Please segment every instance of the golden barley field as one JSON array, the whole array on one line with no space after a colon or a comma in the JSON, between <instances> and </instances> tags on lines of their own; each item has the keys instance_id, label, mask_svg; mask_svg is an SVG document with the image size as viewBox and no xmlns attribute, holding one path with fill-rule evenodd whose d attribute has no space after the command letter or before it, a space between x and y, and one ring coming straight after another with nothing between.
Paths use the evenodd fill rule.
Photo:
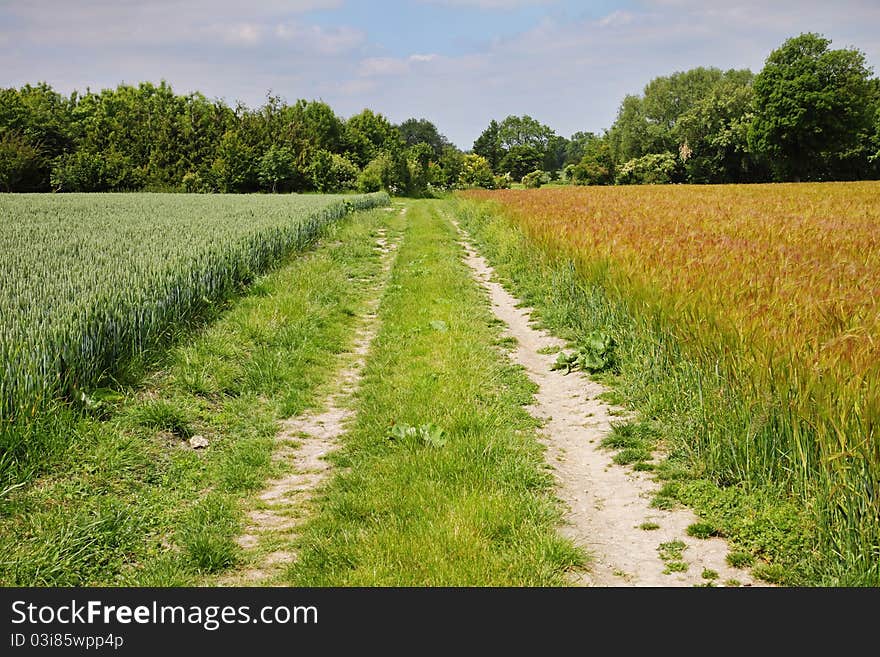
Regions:
<instances>
[{"instance_id":1,"label":"golden barley field","mask_svg":"<svg viewBox=\"0 0 880 657\"><path fill-rule=\"evenodd\" d=\"M491 197L513 212L530 235L552 249L574 253L580 258L612 260L617 272L635 283L659 288L683 314L705 311L751 340L763 340L775 354L791 352L825 372L843 363L860 375L880 364L880 182L855 183L728 186L585 187L528 191L506 190L472 195Z\"/></svg>"}]
</instances>

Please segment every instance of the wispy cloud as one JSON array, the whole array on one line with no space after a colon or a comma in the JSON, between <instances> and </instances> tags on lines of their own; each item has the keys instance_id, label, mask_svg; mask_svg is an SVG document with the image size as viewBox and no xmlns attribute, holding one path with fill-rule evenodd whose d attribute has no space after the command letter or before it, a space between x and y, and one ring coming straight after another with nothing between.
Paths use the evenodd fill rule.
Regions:
<instances>
[{"instance_id":1,"label":"wispy cloud","mask_svg":"<svg viewBox=\"0 0 880 657\"><path fill-rule=\"evenodd\" d=\"M601 27L618 27L631 24L635 20L635 15L629 11L617 10L599 19L598 24Z\"/></svg>"},{"instance_id":2,"label":"wispy cloud","mask_svg":"<svg viewBox=\"0 0 880 657\"><path fill-rule=\"evenodd\" d=\"M362 60L358 68L358 74L363 77L390 76L400 75L408 71L407 61L389 57L374 57Z\"/></svg>"},{"instance_id":3,"label":"wispy cloud","mask_svg":"<svg viewBox=\"0 0 880 657\"><path fill-rule=\"evenodd\" d=\"M255 44L269 27L291 16L321 9L333 9L341 6L343 0L267 0L255 3L247 3L230 0L151 0L147 2L128 0L44 0L37 2L12 0L0 5L0 11L14 20L17 39L55 46L66 44L89 46L118 45L165 45L169 43L202 42L218 35L233 42ZM0 23L0 33L5 29Z\"/></svg>"},{"instance_id":4,"label":"wispy cloud","mask_svg":"<svg viewBox=\"0 0 880 657\"><path fill-rule=\"evenodd\" d=\"M206 31L209 33L215 33L226 43L237 45L255 45L262 40L263 32L262 26L246 23L241 24L225 25L220 25L210 26Z\"/></svg>"},{"instance_id":5,"label":"wispy cloud","mask_svg":"<svg viewBox=\"0 0 880 657\"><path fill-rule=\"evenodd\" d=\"M372 57L362 60L358 67L358 75L365 78L374 77L402 76L410 74L421 75L429 74L435 68L426 66L442 59L439 55L432 53L425 54L415 53L403 58L381 57Z\"/></svg>"},{"instance_id":6,"label":"wispy cloud","mask_svg":"<svg viewBox=\"0 0 880 657\"><path fill-rule=\"evenodd\" d=\"M550 5L555 4L556 0L418 0L423 4L441 5L455 7L469 7L487 10L504 10L515 9L527 6L546 5Z\"/></svg>"},{"instance_id":7,"label":"wispy cloud","mask_svg":"<svg viewBox=\"0 0 880 657\"><path fill-rule=\"evenodd\" d=\"M314 25L305 25L294 23L276 25L275 32L278 37L293 44L302 50L315 52L324 55L338 55L350 52L366 42L367 37L365 31L346 26L331 28L326 28Z\"/></svg>"}]
</instances>

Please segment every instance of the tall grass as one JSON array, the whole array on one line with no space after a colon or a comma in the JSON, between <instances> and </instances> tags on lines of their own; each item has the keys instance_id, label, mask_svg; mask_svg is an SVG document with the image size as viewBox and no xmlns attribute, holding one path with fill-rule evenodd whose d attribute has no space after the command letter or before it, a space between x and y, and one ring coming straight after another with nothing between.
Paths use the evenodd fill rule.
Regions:
<instances>
[{"instance_id":1,"label":"tall grass","mask_svg":"<svg viewBox=\"0 0 880 657\"><path fill-rule=\"evenodd\" d=\"M686 447L704 473L722 486L743 485L749 490L786 490L813 518L818 543L815 564L827 581L880 583L880 439L876 430L880 407L880 248L880 183L691 187L594 188L469 194L480 199L492 199L531 244L560 266L568 262L576 275L572 280L603 299L596 322L617 327L623 340L643 353L631 355L630 363L642 360L637 396L646 409L658 404L688 420Z\"/></svg>"}]
</instances>

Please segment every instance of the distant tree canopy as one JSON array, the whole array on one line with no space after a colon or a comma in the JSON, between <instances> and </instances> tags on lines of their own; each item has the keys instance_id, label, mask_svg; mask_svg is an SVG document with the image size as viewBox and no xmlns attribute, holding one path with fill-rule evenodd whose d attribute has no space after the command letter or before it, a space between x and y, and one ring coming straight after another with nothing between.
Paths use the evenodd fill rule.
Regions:
<instances>
[{"instance_id":1,"label":"distant tree canopy","mask_svg":"<svg viewBox=\"0 0 880 657\"><path fill-rule=\"evenodd\" d=\"M540 168L572 184L628 184L678 182L701 183L734 183L800 180L880 179L880 80L872 77L863 53L855 49L830 50L830 41L817 34L807 33L790 39L770 54L758 76L749 71L699 67L650 80L640 95L625 95L612 126L602 135L578 131L567 140L529 116L510 116L499 123L493 120L473 145L473 152L483 156L495 173L511 173L517 179L541 157Z\"/></svg>"},{"instance_id":2,"label":"distant tree canopy","mask_svg":"<svg viewBox=\"0 0 880 657\"><path fill-rule=\"evenodd\" d=\"M281 192L379 190L416 197L462 186L505 187L528 176L531 184L558 179L579 185L681 182L700 183L869 179L880 178L880 81L867 66L864 54L856 49L831 49L829 39L807 32L789 39L769 55L761 72L699 67L650 80L641 93L624 96L613 124L602 135L577 131L568 139L526 113L491 121L465 155L426 118L410 118L397 125L371 108L344 119L323 101L301 99L289 104L271 94L258 109L211 100L198 93L177 95L165 81L61 95L45 83L0 90L0 192L147 190L201 192Z\"/></svg>"},{"instance_id":3,"label":"distant tree canopy","mask_svg":"<svg viewBox=\"0 0 880 657\"><path fill-rule=\"evenodd\" d=\"M398 125L397 128L405 145L411 147L421 144L426 144L431 148L434 159L439 159L442 155L445 148L451 145L447 138L441 134L433 123L425 119L419 119L411 118Z\"/></svg>"},{"instance_id":4,"label":"distant tree canopy","mask_svg":"<svg viewBox=\"0 0 880 657\"><path fill-rule=\"evenodd\" d=\"M458 184L462 154L426 119L411 119L396 127L384 116L369 109L343 120L325 102L298 100L289 105L271 94L262 107L252 110L240 104L232 107L199 94L176 95L164 81L158 85L147 83L63 96L45 84L0 90L0 191L100 191L155 190L198 192L339 192L375 185L393 192L418 196Z\"/></svg>"},{"instance_id":5,"label":"distant tree canopy","mask_svg":"<svg viewBox=\"0 0 880 657\"><path fill-rule=\"evenodd\" d=\"M536 170L549 172L553 175L558 174L564 166L577 160L572 155L571 141L558 135L548 126L527 115L519 116L510 115L501 121L492 120L474 143L472 152L483 157L495 173L517 180Z\"/></svg>"}]
</instances>

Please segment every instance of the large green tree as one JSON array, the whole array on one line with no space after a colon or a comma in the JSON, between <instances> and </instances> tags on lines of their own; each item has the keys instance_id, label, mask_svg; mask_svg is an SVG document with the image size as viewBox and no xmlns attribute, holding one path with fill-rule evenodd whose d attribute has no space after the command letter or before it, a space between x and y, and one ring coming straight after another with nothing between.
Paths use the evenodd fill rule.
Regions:
<instances>
[{"instance_id":1,"label":"large green tree","mask_svg":"<svg viewBox=\"0 0 880 657\"><path fill-rule=\"evenodd\" d=\"M280 146L273 144L261 157L258 166L257 173L259 182L267 189L275 193L294 177L297 172L296 156L288 146Z\"/></svg>"},{"instance_id":2,"label":"large green tree","mask_svg":"<svg viewBox=\"0 0 880 657\"><path fill-rule=\"evenodd\" d=\"M519 181L524 176L536 170L541 170L544 160L544 153L536 147L526 144L520 144L512 147L508 150L502 159L500 165L500 173L508 173L515 181Z\"/></svg>"},{"instance_id":3,"label":"large green tree","mask_svg":"<svg viewBox=\"0 0 880 657\"><path fill-rule=\"evenodd\" d=\"M579 131L574 133L565 143L564 165L576 164L584 157L588 144L598 138L596 134L592 132Z\"/></svg>"},{"instance_id":4,"label":"large green tree","mask_svg":"<svg viewBox=\"0 0 880 657\"><path fill-rule=\"evenodd\" d=\"M439 132L435 124L426 119L422 119L410 118L398 125L397 128L406 147L412 147L418 144L427 144L432 150L435 161L440 158L443 152L444 148L450 144L447 138Z\"/></svg>"},{"instance_id":5,"label":"large green tree","mask_svg":"<svg viewBox=\"0 0 880 657\"><path fill-rule=\"evenodd\" d=\"M499 130L499 123L493 119L486 128L475 141L472 148L473 153L484 158L492 170L497 172L500 167L501 160L504 155L504 150L501 144Z\"/></svg>"},{"instance_id":6,"label":"large green tree","mask_svg":"<svg viewBox=\"0 0 880 657\"><path fill-rule=\"evenodd\" d=\"M833 179L852 164L846 162L870 129L872 118L872 96L871 71L867 66L864 54L856 49L830 49L831 41L816 33L805 33L785 41L782 46L771 53L754 82L755 116L749 135L750 144L767 159L777 179L793 181Z\"/></svg>"},{"instance_id":7,"label":"large green tree","mask_svg":"<svg viewBox=\"0 0 880 657\"><path fill-rule=\"evenodd\" d=\"M396 127L390 123L386 117L369 109L363 111L349 118L345 125L345 130L347 146L347 154L350 160L361 168L384 151L394 155L400 153L404 147L400 134Z\"/></svg>"},{"instance_id":8,"label":"large green tree","mask_svg":"<svg viewBox=\"0 0 880 657\"><path fill-rule=\"evenodd\" d=\"M616 162L622 163L641 156L647 153L664 151L664 142L668 141L665 136L666 130L663 126L649 121L645 113L643 99L639 96L630 94L624 97L618 110L617 117L608 134L609 143Z\"/></svg>"},{"instance_id":9,"label":"large green tree","mask_svg":"<svg viewBox=\"0 0 880 657\"><path fill-rule=\"evenodd\" d=\"M552 129L528 115L516 116L511 114L498 125L498 139L503 149L508 150L516 146L528 146L536 149L543 153L546 151L549 141L555 134Z\"/></svg>"}]
</instances>

